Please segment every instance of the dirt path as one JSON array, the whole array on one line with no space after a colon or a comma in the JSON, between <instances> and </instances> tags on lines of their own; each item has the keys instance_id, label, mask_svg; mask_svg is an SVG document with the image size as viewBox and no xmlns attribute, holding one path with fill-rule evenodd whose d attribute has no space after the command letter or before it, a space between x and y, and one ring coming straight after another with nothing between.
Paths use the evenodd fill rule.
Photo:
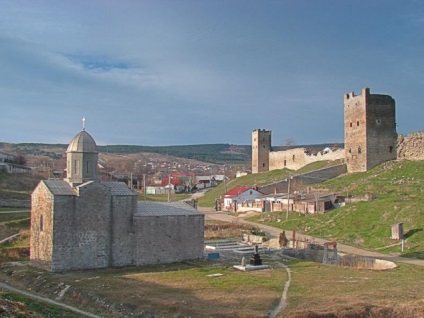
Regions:
<instances>
[{"instance_id":1,"label":"dirt path","mask_svg":"<svg viewBox=\"0 0 424 318\"><path fill-rule=\"evenodd\" d=\"M33 294L24 290L18 289L4 283L0 283L0 288L6 289L15 293L18 293L30 298L40 301L55 305L78 314L86 317L97 318L102 318L104 317L100 316L84 311L72 306L44 297Z\"/></svg>"},{"instance_id":2,"label":"dirt path","mask_svg":"<svg viewBox=\"0 0 424 318\"><path fill-rule=\"evenodd\" d=\"M259 228L268 233L271 237L278 238L282 230L277 228L244 220L244 219L226 214L226 212L217 212L210 208L199 207L199 212L205 214L206 220L217 220L234 223L248 224ZM346 253L382 259L394 262L401 262L420 266L424 266L424 260L393 256L389 255L357 248L343 244L338 243L337 245L338 251ZM322 244L329 240L314 237L307 235L296 233L296 238L303 239ZM293 233L289 230L285 230L287 237L292 237Z\"/></svg>"},{"instance_id":3,"label":"dirt path","mask_svg":"<svg viewBox=\"0 0 424 318\"><path fill-rule=\"evenodd\" d=\"M286 270L288 279L287 280L284 284L282 295L280 299L279 304L273 309L269 312L268 317L269 318L275 318L282 311L283 311L288 304L287 300L287 296L288 290L290 286L291 280L291 273L290 268L286 265L280 262L279 261L279 265L280 265Z\"/></svg>"}]
</instances>

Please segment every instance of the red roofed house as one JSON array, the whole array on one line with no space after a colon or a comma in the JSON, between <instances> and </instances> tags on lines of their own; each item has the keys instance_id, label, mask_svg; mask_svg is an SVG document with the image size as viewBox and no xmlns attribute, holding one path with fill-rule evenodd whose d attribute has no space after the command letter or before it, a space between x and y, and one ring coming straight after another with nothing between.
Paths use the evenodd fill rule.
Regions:
<instances>
[{"instance_id":1,"label":"red roofed house","mask_svg":"<svg viewBox=\"0 0 424 318\"><path fill-rule=\"evenodd\" d=\"M236 187L224 194L224 207L230 207L234 202L241 203L247 200L253 200L262 197L263 195L262 193L250 187Z\"/></svg>"}]
</instances>

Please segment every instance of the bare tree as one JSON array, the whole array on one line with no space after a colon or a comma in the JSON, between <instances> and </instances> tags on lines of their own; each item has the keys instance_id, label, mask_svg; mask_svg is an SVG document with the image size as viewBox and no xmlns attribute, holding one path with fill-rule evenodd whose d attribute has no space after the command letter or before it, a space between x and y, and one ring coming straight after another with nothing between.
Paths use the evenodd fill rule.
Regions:
<instances>
[{"instance_id":1,"label":"bare tree","mask_svg":"<svg viewBox=\"0 0 424 318\"><path fill-rule=\"evenodd\" d=\"M294 146L296 143L294 138L292 137L290 137L286 139L285 142L285 146L290 147Z\"/></svg>"}]
</instances>

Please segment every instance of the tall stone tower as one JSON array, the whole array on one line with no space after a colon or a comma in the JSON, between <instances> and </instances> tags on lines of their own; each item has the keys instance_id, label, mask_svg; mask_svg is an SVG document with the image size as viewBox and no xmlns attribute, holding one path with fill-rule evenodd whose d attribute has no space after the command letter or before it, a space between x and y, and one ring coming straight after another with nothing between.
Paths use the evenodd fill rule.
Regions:
<instances>
[{"instance_id":1,"label":"tall stone tower","mask_svg":"<svg viewBox=\"0 0 424 318\"><path fill-rule=\"evenodd\" d=\"M345 156L348 172L361 172L366 171L385 161L394 160L397 158L396 143L397 138L395 114L395 101L390 95L370 94L369 88L364 88L361 95L357 96L352 92L344 95L344 121L345 143Z\"/></svg>"},{"instance_id":2,"label":"tall stone tower","mask_svg":"<svg viewBox=\"0 0 424 318\"><path fill-rule=\"evenodd\" d=\"M67 176L66 180L73 187L92 180L97 180L97 173L98 153L96 144L93 138L84 129L72 139L67 149Z\"/></svg>"},{"instance_id":3,"label":"tall stone tower","mask_svg":"<svg viewBox=\"0 0 424 318\"><path fill-rule=\"evenodd\" d=\"M252 133L252 172L253 174L262 172L269 171L269 154L271 150L271 131L267 130L255 129Z\"/></svg>"}]
</instances>

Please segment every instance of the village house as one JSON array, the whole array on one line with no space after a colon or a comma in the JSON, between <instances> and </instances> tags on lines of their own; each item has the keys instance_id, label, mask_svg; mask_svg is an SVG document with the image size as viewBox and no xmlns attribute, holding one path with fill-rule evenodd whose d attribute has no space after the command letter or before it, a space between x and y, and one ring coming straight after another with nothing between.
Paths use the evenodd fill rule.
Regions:
<instances>
[{"instance_id":1,"label":"village house","mask_svg":"<svg viewBox=\"0 0 424 318\"><path fill-rule=\"evenodd\" d=\"M232 189L224 194L224 209L226 210L230 209L236 211L237 211L237 205L242 203L248 201L260 198L264 195L262 193L250 187L237 187Z\"/></svg>"},{"instance_id":2,"label":"village house","mask_svg":"<svg viewBox=\"0 0 424 318\"><path fill-rule=\"evenodd\" d=\"M267 195L264 195L258 198L250 199L245 200L235 206L233 203L232 211L237 212L255 211L256 212L266 212L283 211L296 212L304 214L324 213L343 204L338 201L342 200L333 193L330 194L326 193L306 193L296 192L290 195L287 193L279 193Z\"/></svg>"},{"instance_id":3,"label":"village house","mask_svg":"<svg viewBox=\"0 0 424 318\"><path fill-rule=\"evenodd\" d=\"M218 186L220 184L224 182L224 180L228 181L230 179L224 175L199 175L201 176L196 176L196 186L198 189L202 189L207 188Z\"/></svg>"}]
</instances>

